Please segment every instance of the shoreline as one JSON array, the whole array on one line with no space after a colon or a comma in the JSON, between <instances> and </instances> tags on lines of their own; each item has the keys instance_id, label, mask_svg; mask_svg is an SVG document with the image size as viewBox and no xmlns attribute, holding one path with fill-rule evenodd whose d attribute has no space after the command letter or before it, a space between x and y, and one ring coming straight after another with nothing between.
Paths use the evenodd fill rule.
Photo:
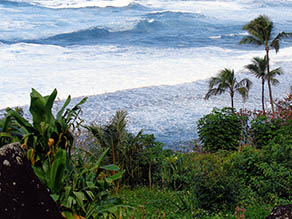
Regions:
<instances>
[{"instance_id":1,"label":"shoreline","mask_svg":"<svg viewBox=\"0 0 292 219\"><path fill-rule=\"evenodd\" d=\"M207 101L203 99L208 87L208 80L200 80L198 81L174 85L168 85L154 86L123 90L96 95L88 96L88 100L82 106L82 113L81 118L85 120L85 124L89 124L93 122L103 124L111 118L117 110L126 110L128 113L128 130L133 133L138 133L142 128L145 134L154 134L157 140L162 142L167 146L172 146L193 140L197 137L196 130L196 122L204 115L211 112L214 107L221 108L230 106L228 94L214 97ZM252 110L259 109L261 105L260 96L260 81L251 76L250 78L254 83L250 92L249 99L244 104L239 96L235 96L235 105L236 109L245 108ZM291 83L287 78L292 78L292 73L287 73L280 77L280 84L273 87L274 98L281 98L288 94ZM72 98L71 105L76 104L84 96ZM28 105L24 106L25 117L28 117ZM62 104L63 100L56 101L55 108ZM243 73L239 73L236 77L241 77ZM3 108L0 112L4 112Z\"/></svg>"}]
</instances>

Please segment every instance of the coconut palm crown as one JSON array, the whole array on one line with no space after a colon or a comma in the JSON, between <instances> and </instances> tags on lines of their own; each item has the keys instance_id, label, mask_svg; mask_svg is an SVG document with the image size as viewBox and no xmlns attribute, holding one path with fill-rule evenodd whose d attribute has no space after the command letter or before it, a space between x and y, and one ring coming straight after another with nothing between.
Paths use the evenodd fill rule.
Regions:
<instances>
[{"instance_id":1,"label":"coconut palm crown","mask_svg":"<svg viewBox=\"0 0 292 219\"><path fill-rule=\"evenodd\" d=\"M244 25L242 29L248 31L249 35L243 38L240 42L240 44L251 44L259 46L263 46L265 47L266 57L267 73L268 77L267 80L269 91L270 102L271 104L272 110L274 113L274 107L272 95L271 85L271 81L269 78L270 73L269 54L270 48L274 48L277 54L280 48L280 40L292 37L292 33L281 32L276 35L274 33L274 25L272 21L266 16L264 15L260 15L260 16L251 21L245 25Z\"/></svg>"},{"instance_id":2,"label":"coconut palm crown","mask_svg":"<svg viewBox=\"0 0 292 219\"><path fill-rule=\"evenodd\" d=\"M216 76L211 78L209 81L209 89L204 99L208 100L211 96L214 96L219 95L226 92L229 92L231 100L231 106L234 110L234 95L237 91L242 97L245 102L248 97L248 93L252 84L252 83L249 79L245 78L238 82L236 78L235 77L234 70L225 68L225 69L221 70Z\"/></svg>"}]
</instances>

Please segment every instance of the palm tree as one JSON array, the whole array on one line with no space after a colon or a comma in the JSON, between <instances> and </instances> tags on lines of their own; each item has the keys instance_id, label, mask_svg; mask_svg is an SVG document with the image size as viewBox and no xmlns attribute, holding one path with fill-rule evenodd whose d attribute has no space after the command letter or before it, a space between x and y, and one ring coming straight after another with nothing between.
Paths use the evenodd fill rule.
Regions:
<instances>
[{"instance_id":1,"label":"palm tree","mask_svg":"<svg viewBox=\"0 0 292 219\"><path fill-rule=\"evenodd\" d=\"M264 113L265 113L264 100L264 87L265 81L269 81L274 85L278 84L280 82L275 78L277 75L281 75L283 73L280 67L273 70L268 73L267 70L267 57L265 56L264 58L256 57L253 58L251 64L245 66L246 70L247 69L254 75L258 78L261 78L262 84L262 108Z\"/></svg>"},{"instance_id":2,"label":"palm tree","mask_svg":"<svg viewBox=\"0 0 292 219\"><path fill-rule=\"evenodd\" d=\"M229 92L231 99L231 106L233 110L234 108L234 96L235 92L238 92L242 97L244 102L247 99L249 90L251 86L252 82L249 79L245 78L238 82L234 75L234 70L225 68L218 73L217 76L213 77L209 80L209 89L204 99L206 99L206 100L210 98L210 96L214 96L219 95L226 92Z\"/></svg>"},{"instance_id":3,"label":"palm tree","mask_svg":"<svg viewBox=\"0 0 292 219\"><path fill-rule=\"evenodd\" d=\"M264 91L264 87L265 81L267 77L266 68L267 70L267 62L266 55L264 58L256 57L255 56L252 60L252 64L249 64L244 67L249 70L254 76L261 79L262 85L262 108L264 115L265 113L265 109L264 98L265 96Z\"/></svg>"},{"instance_id":4,"label":"palm tree","mask_svg":"<svg viewBox=\"0 0 292 219\"><path fill-rule=\"evenodd\" d=\"M278 34L274 37L273 29L274 27L273 23L268 17L264 15L260 15L260 16L251 21L245 25L244 25L242 29L248 31L249 35L243 38L240 42L240 44L251 44L259 46L264 46L265 48L266 55L267 75L268 75L267 82L268 84L270 101L272 109L272 112L274 112L274 107L272 95L271 85L271 81L269 77L270 69L269 61L270 63L269 54L270 48L274 48L277 54L280 48L280 40L284 38L292 37L292 33L288 33L282 32Z\"/></svg>"}]
</instances>

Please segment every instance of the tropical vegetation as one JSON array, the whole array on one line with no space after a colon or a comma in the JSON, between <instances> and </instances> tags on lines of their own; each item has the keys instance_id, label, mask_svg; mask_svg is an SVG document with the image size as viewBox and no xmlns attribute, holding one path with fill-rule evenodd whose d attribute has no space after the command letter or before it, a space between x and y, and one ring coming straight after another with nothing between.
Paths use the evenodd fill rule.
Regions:
<instances>
[{"instance_id":1,"label":"tropical vegetation","mask_svg":"<svg viewBox=\"0 0 292 219\"><path fill-rule=\"evenodd\" d=\"M57 94L57 89L45 97L32 88L29 111L31 119L25 118L22 108L7 109L4 117L0 119L0 147L11 142L20 142L35 173L47 188L64 218L74 219L117 218L211 218L265 218L276 204L292 204L292 93L280 100L272 101L271 89L269 91L272 110L266 108L264 102L264 85L277 82L276 76L282 73L281 69L270 70L268 53L271 46L279 51L279 40L290 35L284 32L272 39L273 23L265 16L260 16L244 27L250 33L240 43L253 43L266 46L266 54L265 58L256 57L252 59L251 64L244 66L248 71L261 80L262 89L261 94L262 110L236 110L234 106L234 94L239 93L245 101L252 84L247 77L239 81L232 69L225 68L209 80L209 89L205 98L228 92L231 99L231 108L216 109L202 117L197 123L198 140L190 142L191 150L186 150L182 147L181 151L167 150L163 143L156 140L154 134L144 134L142 130L134 134L127 129L128 119L126 111L117 111L105 124L99 123L85 124L81 117L82 105L86 102L86 97L69 109L71 99L69 95L59 110L54 110L54 104Z\"/></svg>"}]
</instances>

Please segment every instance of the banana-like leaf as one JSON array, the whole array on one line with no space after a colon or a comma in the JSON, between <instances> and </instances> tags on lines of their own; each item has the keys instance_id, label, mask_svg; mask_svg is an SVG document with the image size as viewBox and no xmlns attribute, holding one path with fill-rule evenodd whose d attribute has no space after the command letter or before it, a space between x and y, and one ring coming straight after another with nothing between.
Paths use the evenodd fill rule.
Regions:
<instances>
[{"instance_id":1,"label":"banana-like leaf","mask_svg":"<svg viewBox=\"0 0 292 219\"><path fill-rule=\"evenodd\" d=\"M30 97L31 95L31 101L29 110L32 115L33 119L33 123L36 128L40 130L40 123L43 122L47 124L51 129L52 127L53 129L55 120L53 115L51 111L54 101L56 97L57 93L56 88L51 94L51 95L43 97L43 96L34 89L33 88Z\"/></svg>"},{"instance_id":2,"label":"banana-like leaf","mask_svg":"<svg viewBox=\"0 0 292 219\"><path fill-rule=\"evenodd\" d=\"M43 184L46 184L46 176L41 168L33 166L31 167L33 168L35 175L36 173L36 175L40 180Z\"/></svg>"},{"instance_id":3,"label":"banana-like leaf","mask_svg":"<svg viewBox=\"0 0 292 219\"><path fill-rule=\"evenodd\" d=\"M70 186L65 186L65 195L64 199L67 200L69 196L71 191L72 191L72 187Z\"/></svg>"},{"instance_id":4,"label":"banana-like leaf","mask_svg":"<svg viewBox=\"0 0 292 219\"><path fill-rule=\"evenodd\" d=\"M111 176L105 178L105 179L107 183L111 183L116 180L122 178L122 176L125 172L125 170L121 171Z\"/></svg>"},{"instance_id":5,"label":"banana-like leaf","mask_svg":"<svg viewBox=\"0 0 292 219\"><path fill-rule=\"evenodd\" d=\"M117 165L109 164L111 165L107 165L100 167L102 169L112 171L119 171L120 169Z\"/></svg>"},{"instance_id":6,"label":"banana-like leaf","mask_svg":"<svg viewBox=\"0 0 292 219\"><path fill-rule=\"evenodd\" d=\"M7 108L8 115L13 117L19 125L27 130L27 133L34 133L35 131L35 130L31 124L20 115L20 114L13 110L9 108L8 110Z\"/></svg>"},{"instance_id":7,"label":"banana-like leaf","mask_svg":"<svg viewBox=\"0 0 292 219\"><path fill-rule=\"evenodd\" d=\"M51 113L54 102L57 95L57 91L58 90L54 89L51 95L47 96L46 97L45 109L47 113Z\"/></svg>"},{"instance_id":8,"label":"banana-like leaf","mask_svg":"<svg viewBox=\"0 0 292 219\"><path fill-rule=\"evenodd\" d=\"M72 212L67 211L63 211L62 214L62 216L66 218L67 219L75 219Z\"/></svg>"},{"instance_id":9,"label":"banana-like leaf","mask_svg":"<svg viewBox=\"0 0 292 219\"><path fill-rule=\"evenodd\" d=\"M51 194L50 196L52 197L55 202L57 202L60 196L56 194Z\"/></svg>"},{"instance_id":10,"label":"banana-like leaf","mask_svg":"<svg viewBox=\"0 0 292 219\"><path fill-rule=\"evenodd\" d=\"M13 135L12 137L9 133L4 132L0 132L0 137L9 137L7 138L13 139Z\"/></svg>"},{"instance_id":11,"label":"banana-like leaf","mask_svg":"<svg viewBox=\"0 0 292 219\"><path fill-rule=\"evenodd\" d=\"M66 165L66 151L62 149L59 149L56 154L51 168L50 173L49 187L52 191L52 192L56 193L62 189L63 187L64 174Z\"/></svg>"},{"instance_id":12,"label":"banana-like leaf","mask_svg":"<svg viewBox=\"0 0 292 219\"><path fill-rule=\"evenodd\" d=\"M83 192L74 192L72 193L76 196L77 200L77 201L79 205L83 210L85 212L86 212L84 204L84 201L87 200L87 199Z\"/></svg>"},{"instance_id":13,"label":"banana-like leaf","mask_svg":"<svg viewBox=\"0 0 292 219\"><path fill-rule=\"evenodd\" d=\"M97 162L90 170L91 171L92 171L99 168L100 165L103 159L109 150L111 148L107 148L100 156Z\"/></svg>"},{"instance_id":14,"label":"banana-like leaf","mask_svg":"<svg viewBox=\"0 0 292 219\"><path fill-rule=\"evenodd\" d=\"M6 116L3 122L2 128L2 132L7 132L8 131L8 127L10 123L11 119L11 116Z\"/></svg>"}]
</instances>

